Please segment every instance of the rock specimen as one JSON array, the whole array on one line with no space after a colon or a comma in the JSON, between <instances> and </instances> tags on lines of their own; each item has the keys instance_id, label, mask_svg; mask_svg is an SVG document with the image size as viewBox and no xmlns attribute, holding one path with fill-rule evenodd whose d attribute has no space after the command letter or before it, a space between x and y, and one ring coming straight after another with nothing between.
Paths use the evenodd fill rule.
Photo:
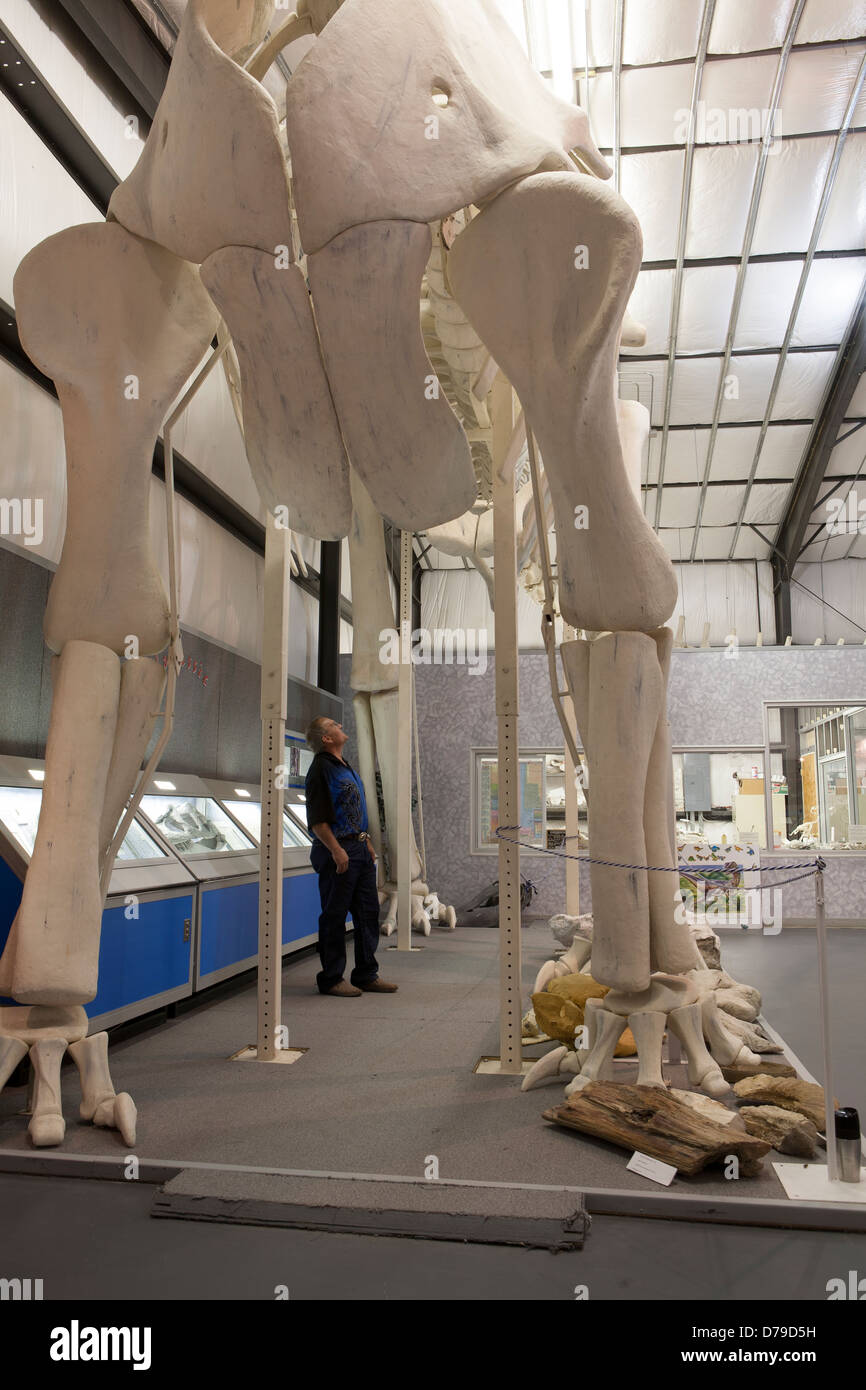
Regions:
<instances>
[{"instance_id":1,"label":"rock specimen","mask_svg":"<svg viewBox=\"0 0 866 1390\"><path fill-rule=\"evenodd\" d=\"M636 1150L674 1166L683 1175L692 1175L710 1164L736 1156L741 1176L755 1176L760 1172L763 1158L770 1148L767 1142L731 1130L706 1118L661 1089L595 1081L572 1095L564 1104L543 1112L543 1118L556 1124L601 1138L630 1150Z\"/></svg>"},{"instance_id":2,"label":"rock specimen","mask_svg":"<svg viewBox=\"0 0 866 1390\"><path fill-rule=\"evenodd\" d=\"M551 930L556 940L566 948L570 947L576 935L591 941L593 920L592 914L583 914L576 916L562 913L553 916L548 920Z\"/></svg>"},{"instance_id":3,"label":"rock specimen","mask_svg":"<svg viewBox=\"0 0 866 1390\"><path fill-rule=\"evenodd\" d=\"M728 1126L740 1132L748 1132L741 1112L729 1108L721 1102L697 1092L671 1088L670 1095L708 1120L724 1126Z\"/></svg>"},{"instance_id":4,"label":"rock specimen","mask_svg":"<svg viewBox=\"0 0 866 1390\"><path fill-rule=\"evenodd\" d=\"M782 1046L774 1042L766 1034L759 1024L739 1019L728 1013L724 1017L724 1026L728 1032L738 1037L754 1052L759 1054L782 1053Z\"/></svg>"},{"instance_id":5,"label":"rock specimen","mask_svg":"<svg viewBox=\"0 0 866 1390\"><path fill-rule=\"evenodd\" d=\"M779 1078L796 1078L796 1071L788 1062L766 1060L762 1057L757 1063L737 1063L730 1065L723 1065L722 1070L726 1080L733 1084L737 1083L742 1080L756 1077Z\"/></svg>"},{"instance_id":6,"label":"rock specimen","mask_svg":"<svg viewBox=\"0 0 866 1390\"><path fill-rule=\"evenodd\" d=\"M532 1004L537 1026L549 1037L574 1047L575 1031L585 1023L584 1007L588 998L602 998L610 991L587 975L579 973L550 980L545 990L532 995ZM636 1045L630 1029L625 1028L613 1054L618 1057L635 1056Z\"/></svg>"},{"instance_id":7,"label":"rock specimen","mask_svg":"<svg viewBox=\"0 0 866 1390\"><path fill-rule=\"evenodd\" d=\"M778 1152L809 1159L815 1157L818 1131L812 1121L797 1111L788 1110L775 1105L744 1105L742 1112L742 1118L748 1133L769 1143Z\"/></svg>"},{"instance_id":8,"label":"rock specimen","mask_svg":"<svg viewBox=\"0 0 866 1390\"><path fill-rule=\"evenodd\" d=\"M762 1106L767 1105L798 1113L808 1118L819 1132L823 1133L825 1129L825 1103L823 1087L815 1083L807 1082L798 1077L781 1077L759 1074L737 1082L733 1088L739 1104L746 1106Z\"/></svg>"},{"instance_id":9,"label":"rock specimen","mask_svg":"<svg viewBox=\"0 0 866 1390\"><path fill-rule=\"evenodd\" d=\"M721 970L720 947L720 938L706 926L696 926L691 929L695 944L701 956L706 967L711 970Z\"/></svg>"}]
</instances>

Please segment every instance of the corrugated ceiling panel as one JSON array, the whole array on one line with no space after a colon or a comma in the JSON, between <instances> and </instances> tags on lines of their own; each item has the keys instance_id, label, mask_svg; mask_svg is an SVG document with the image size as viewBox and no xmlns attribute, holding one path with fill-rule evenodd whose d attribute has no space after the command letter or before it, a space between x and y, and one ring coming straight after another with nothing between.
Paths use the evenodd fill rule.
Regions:
<instances>
[{"instance_id":1,"label":"corrugated ceiling panel","mask_svg":"<svg viewBox=\"0 0 866 1390\"><path fill-rule=\"evenodd\" d=\"M731 265L684 269L677 344L677 353L694 353L720 350L726 339L738 268Z\"/></svg>"},{"instance_id":2,"label":"corrugated ceiling panel","mask_svg":"<svg viewBox=\"0 0 866 1390\"><path fill-rule=\"evenodd\" d=\"M866 134L855 133L847 136L818 246L818 250L849 249L862 250L866 237Z\"/></svg>"},{"instance_id":3,"label":"corrugated ceiling panel","mask_svg":"<svg viewBox=\"0 0 866 1390\"><path fill-rule=\"evenodd\" d=\"M835 363L835 354L831 352L819 353L798 353L789 356L783 370L772 418L777 419L812 419L817 413ZM776 363L774 357L759 359L737 359L738 363L744 361Z\"/></svg>"},{"instance_id":4,"label":"corrugated ceiling panel","mask_svg":"<svg viewBox=\"0 0 866 1390\"><path fill-rule=\"evenodd\" d=\"M623 62L629 64L662 62L693 56L697 49L704 0L665 0L664 23L659 23L659 10L652 4L633 4L626 7L623 43Z\"/></svg>"},{"instance_id":5,"label":"corrugated ceiling panel","mask_svg":"<svg viewBox=\"0 0 866 1390\"><path fill-rule=\"evenodd\" d=\"M811 432L811 424L804 425L770 426L767 431L762 448L756 474L757 478L795 477L796 473Z\"/></svg>"},{"instance_id":6,"label":"corrugated ceiling panel","mask_svg":"<svg viewBox=\"0 0 866 1390\"><path fill-rule=\"evenodd\" d=\"M741 528L735 549L733 558L737 560L767 559L771 552L771 546L747 526Z\"/></svg>"},{"instance_id":7,"label":"corrugated ceiling panel","mask_svg":"<svg viewBox=\"0 0 866 1390\"><path fill-rule=\"evenodd\" d=\"M866 257L813 261L800 310L796 321L792 342L796 345L840 343L844 338L850 318L852 308L858 301L866 274Z\"/></svg>"},{"instance_id":8,"label":"corrugated ceiling panel","mask_svg":"<svg viewBox=\"0 0 866 1390\"><path fill-rule=\"evenodd\" d=\"M622 143L626 146L648 146L684 143L687 134L694 66L687 64L678 64L670 67L625 71L622 76L620 91L621 95ZM607 104L610 110L612 78L609 73L604 79L608 86ZM612 140L612 130L607 142Z\"/></svg>"},{"instance_id":9,"label":"corrugated ceiling panel","mask_svg":"<svg viewBox=\"0 0 866 1390\"><path fill-rule=\"evenodd\" d=\"M808 0L797 31L796 42L800 43L849 38L862 36L866 30L866 6L862 0Z\"/></svg>"},{"instance_id":10,"label":"corrugated ceiling panel","mask_svg":"<svg viewBox=\"0 0 866 1390\"><path fill-rule=\"evenodd\" d=\"M711 479L717 481L728 479L733 481L747 479L759 435L759 428L755 426L719 430L716 437L712 460ZM702 431L707 439L710 431ZM738 489L740 497L743 489Z\"/></svg>"},{"instance_id":11,"label":"corrugated ceiling panel","mask_svg":"<svg viewBox=\"0 0 866 1390\"><path fill-rule=\"evenodd\" d=\"M676 254L677 221L682 189L684 151L677 150L645 154L625 155L622 160L622 195L638 215L643 235L643 260L648 261L673 259Z\"/></svg>"},{"instance_id":12,"label":"corrugated ceiling panel","mask_svg":"<svg viewBox=\"0 0 866 1390\"><path fill-rule=\"evenodd\" d=\"M625 399L638 399L650 410L652 425L659 425L663 421L665 382L667 371L667 363L658 361L630 363L622 360L619 368L620 396Z\"/></svg>"},{"instance_id":13,"label":"corrugated ceiling panel","mask_svg":"<svg viewBox=\"0 0 866 1390\"><path fill-rule=\"evenodd\" d=\"M658 533L661 540L671 559L678 561L685 561L689 559L694 537L694 531L691 527L678 530L661 528Z\"/></svg>"},{"instance_id":14,"label":"corrugated ceiling panel","mask_svg":"<svg viewBox=\"0 0 866 1390\"><path fill-rule=\"evenodd\" d=\"M697 487L677 486L679 487L665 487L662 496L660 527L667 528L694 527L697 517L699 491Z\"/></svg>"},{"instance_id":15,"label":"corrugated ceiling panel","mask_svg":"<svg viewBox=\"0 0 866 1390\"><path fill-rule=\"evenodd\" d=\"M768 159L752 249L754 255L807 250L834 144L832 137L820 136L815 138L776 142Z\"/></svg>"},{"instance_id":16,"label":"corrugated ceiling panel","mask_svg":"<svg viewBox=\"0 0 866 1390\"><path fill-rule=\"evenodd\" d=\"M732 112L755 109L760 112L768 107L778 62L776 55L764 55L729 61L707 61L704 70L700 96L705 108L704 122L708 131L724 132L723 138L729 140L743 137L736 134L745 124L742 115L733 116ZM724 122L710 114L715 111L723 111Z\"/></svg>"},{"instance_id":17,"label":"corrugated ceiling panel","mask_svg":"<svg viewBox=\"0 0 866 1390\"><path fill-rule=\"evenodd\" d=\"M835 446L831 454L826 472L827 477L850 476L855 475L863 466L863 462L866 457L866 427L856 430ZM847 424L840 432L840 437L853 427Z\"/></svg>"},{"instance_id":18,"label":"corrugated ceiling panel","mask_svg":"<svg viewBox=\"0 0 866 1390\"><path fill-rule=\"evenodd\" d=\"M735 349L778 347L783 341L802 268L802 262L787 261L778 263L751 263L747 269L743 295L734 342ZM824 343L832 340L825 337L817 341Z\"/></svg>"},{"instance_id":19,"label":"corrugated ceiling panel","mask_svg":"<svg viewBox=\"0 0 866 1390\"><path fill-rule=\"evenodd\" d=\"M731 256L741 254L757 159L757 149L753 146L718 146L695 150L689 224L686 243L686 256L692 258ZM676 211L670 207L667 214L676 229Z\"/></svg>"},{"instance_id":20,"label":"corrugated ceiling panel","mask_svg":"<svg viewBox=\"0 0 866 1390\"><path fill-rule=\"evenodd\" d=\"M745 523L753 523L764 527L778 525L783 518L791 490L791 483L761 484L756 482L750 491L749 498L744 517Z\"/></svg>"},{"instance_id":21,"label":"corrugated ceiling panel","mask_svg":"<svg viewBox=\"0 0 866 1390\"><path fill-rule=\"evenodd\" d=\"M710 36L709 51L714 53L725 52L745 52L779 46L783 40L793 7L794 0L761 0L761 4L744 4L742 0L717 0Z\"/></svg>"},{"instance_id":22,"label":"corrugated ceiling panel","mask_svg":"<svg viewBox=\"0 0 866 1390\"><path fill-rule=\"evenodd\" d=\"M706 492L702 522L708 526L729 527L734 526L739 515L742 498L742 488L734 485L728 486L709 486ZM731 533L729 541L734 538Z\"/></svg>"},{"instance_id":23,"label":"corrugated ceiling panel","mask_svg":"<svg viewBox=\"0 0 866 1390\"><path fill-rule=\"evenodd\" d=\"M775 129L783 135L838 129L847 105L863 52L862 44L847 48L835 48L822 51L793 52L790 58L783 87L780 108L780 120Z\"/></svg>"},{"instance_id":24,"label":"corrugated ceiling panel","mask_svg":"<svg viewBox=\"0 0 866 1390\"><path fill-rule=\"evenodd\" d=\"M667 441L664 484L682 482L699 483L703 475L709 436L709 430L684 430L670 432ZM655 431L650 438L650 481L657 481L662 436L660 431Z\"/></svg>"},{"instance_id":25,"label":"corrugated ceiling panel","mask_svg":"<svg viewBox=\"0 0 866 1390\"><path fill-rule=\"evenodd\" d=\"M674 282L674 270L643 270L639 275L629 305L629 313L647 328L647 341L641 348L631 350L624 348L623 355L627 358L631 351L641 354L667 352L671 302Z\"/></svg>"},{"instance_id":26,"label":"corrugated ceiling panel","mask_svg":"<svg viewBox=\"0 0 866 1390\"><path fill-rule=\"evenodd\" d=\"M866 372L860 378L853 394L848 408L846 412L846 418L854 418L866 416Z\"/></svg>"}]
</instances>

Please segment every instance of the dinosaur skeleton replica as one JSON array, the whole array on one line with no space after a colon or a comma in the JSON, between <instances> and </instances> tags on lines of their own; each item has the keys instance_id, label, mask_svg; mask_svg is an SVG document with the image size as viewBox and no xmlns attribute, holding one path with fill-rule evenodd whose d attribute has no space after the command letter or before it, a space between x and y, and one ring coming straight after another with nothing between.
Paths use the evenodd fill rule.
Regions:
<instances>
[{"instance_id":1,"label":"dinosaur skeleton replica","mask_svg":"<svg viewBox=\"0 0 866 1390\"><path fill-rule=\"evenodd\" d=\"M208 350L221 316L238 355L246 453L265 507L288 509L293 530L325 541L368 527L372 513L350 482L356 474L377 513L405 532L428 531L469 512L478 494L469 440L446 396L425 389L432 371L419 322L419 292L432 247L430 225L466 208L478 210L447 252L450 284L464 315L521 400L528 430L538 439L556 529L559 606L567 624L598 636L564 643L562 654L591 774L591 840L597 857L637 864L674 863L670 746L664 704L676 583L671 564L628 485L613 385L623 318L641 260L641 229L592 141L585 112L553 95L490 0L309 0L265 43L274 5L263 0L189 0L165 89L139 162L113 195L106 223L72 227L40 243L22 262L13 284L21 337L29 356L56 383L64 420L68 481L68 527L44 622L45 641L57 656L41 817L22 900L0 963L0 991L18 1002L0 1013L0 1082L29 1050L36 1081L30 1135L36 1146L63 1141L59 1067L67 1045L82 1074L82 1117L135 1138L135 1104L110 1083L105 1033L88 1038L84 1005L96 995L101 917L110 867L162 700L163 666L148 658L178 644L177 622L151 555L147 498L154 443L173 401ZM599 1073L627 1021L639 1044L642 1079L657 1079L665 1019L689 1038L699 1083L716 1091L721 1077L702 1042L700 994L687 975L697 964L689 930L676 922L669 876L592 865L594 977L612 989L594 1012L594 1041L576 1083ZM317 36L286 87L287 167L275 105L260 81L281 46L304 32ZM364 688L359 743L384 715L390 690ZM575 506L588 507L589 529L574 526Z\"/></svg>"}]
</instances>

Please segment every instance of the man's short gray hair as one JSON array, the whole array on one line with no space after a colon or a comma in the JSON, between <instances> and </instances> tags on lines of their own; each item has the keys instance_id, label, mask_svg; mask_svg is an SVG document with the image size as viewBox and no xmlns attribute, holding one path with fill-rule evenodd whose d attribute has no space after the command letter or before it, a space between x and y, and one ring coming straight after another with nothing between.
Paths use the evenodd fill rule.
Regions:
<instances>
[{"instance_id":1,"label":"man's short gray hair","mask_svg":"<svg viewBox=\"0 0 866 1390\"><path fill-rule=\"evenodd\" d=\"M331 722L328 716L318 716L309 726L305 734L306 741L312 750L316 753L322 752L323 747L323 736Z\"/></svg>"}]
</instances>

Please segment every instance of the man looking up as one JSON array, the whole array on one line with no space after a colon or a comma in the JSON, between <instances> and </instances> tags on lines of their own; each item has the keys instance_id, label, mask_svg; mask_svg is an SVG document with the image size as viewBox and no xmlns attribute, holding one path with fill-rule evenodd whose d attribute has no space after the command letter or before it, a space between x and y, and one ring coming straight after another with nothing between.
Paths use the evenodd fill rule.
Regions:
<instances>
[{"instance_id":1,"label":"man looking up","mask_svg":"<svg viewBox=\"0 0 866 1390\"><path fill-rule=\"evenodd\" d=\"M379 941L379 911L375 851L369 836L366 802L362 781L342 756L347 736L340 723L321 715L310 724L305 737L315 756L305 779L307 824L314 837L310 858L318 877L322 913L319 919L318 950L322 967L316 978L320 993L342 997L357 997L363 992L395 993L397 986L379 979L375 952ZM346 917L352 913L355 963L350 983L343 978L346 964Z\"/></svg>"}]
</instances>

